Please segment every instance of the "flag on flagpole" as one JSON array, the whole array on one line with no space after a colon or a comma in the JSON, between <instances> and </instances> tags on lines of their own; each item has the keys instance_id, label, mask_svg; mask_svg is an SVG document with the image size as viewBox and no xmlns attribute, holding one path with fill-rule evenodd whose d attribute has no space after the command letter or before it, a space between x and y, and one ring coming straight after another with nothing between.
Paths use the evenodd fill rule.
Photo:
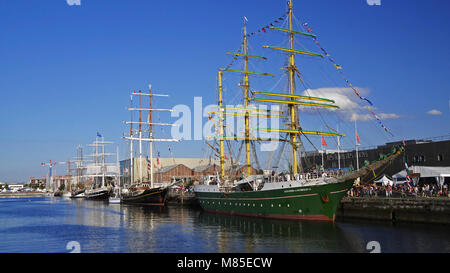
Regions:
<instances>
[{"instance_id":1,"label":"flag on flagpole","mask_svg":"<svg viewBox=\"0 0 450 273\"><path fill-rule=\"evenodd\" d=\"M360 145L361 143L358 133L356 131L356 140Z\"/></svg>"},{"instance_id":2,"label":"flag on flagpole","mask_svg":"<svg viewBox=\"0 0 450 273\"><path fill-rule=\"evenodd\" d=\"M326 142L325 141L324 137L322 135L322 146L324 146L328 147Z\"/></svg>"}]
</instances>

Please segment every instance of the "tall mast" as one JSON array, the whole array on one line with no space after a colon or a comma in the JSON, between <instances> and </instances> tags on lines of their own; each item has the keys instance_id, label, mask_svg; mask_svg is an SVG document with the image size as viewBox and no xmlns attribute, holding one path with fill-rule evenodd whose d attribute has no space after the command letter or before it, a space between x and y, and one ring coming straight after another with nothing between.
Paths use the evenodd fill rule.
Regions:
<instances>
[{"instance_id":1,"label":"tall mast","mask_svg":"<svg viewBox=\"0 0 450 273\"><path fill-rule=\"evenodd\" d=\"M294 34L304 36L316 38L316 35L293 30L293 0L289 0L288 5L288 15L289 25L288 29L271 26L268 28L289 33L290 47L286 48L264 45L263 48L268 48L288 52L290 53L289 58L289 65L285 69L287 70L289 77L289 94L263 91L253 91L253 93L266 96L274 96L288 99L258 98L252 98L253 101L281 104L288 104L288 115L290 120L288 124L288 128L261 128L257 130L272 132L285 133L289 134L289 140L292 146L292 174L298 174L298 156L297 154L299 138L300 135L321 135L346 136L335 132L324 132L304 130L300 126L296 112L298 106L326 107L339 109L339 106L334 105L335 101L330 99L298 95L296 94L295 77L295 73L298 73L298 69L295 64L295 54L302 54L324 58L324 56L317 53L294 49Z\"/></svg>"},{"instance_id":2,"label":"tall mast","mask_svg":"<svg viewBox=\"0 0 450 273\"><path fill-rule=\"evenodd\" d=\"M142 122L141 115L142 111L141 98L141 90L139 90L139 179L141 184L143 180L143 176L142 159L142 128L141 126Z\"/></svg>"},{"instance_id":3,"label":"tall mast","mask_svg":"<svg viewBox=\"0 0 450 273\"><path fill-rule=\"evenodd\" d=\"M104 138L102 135L102 187L103 187L107 186L105 184L105 177L106 167L105 162L106 164L105 159L105 145Z\"/></svg>"},{"instance_id":4,"label":"tall mast","mask_svg":"<svg viewBox=\"0 0 450 273\"><path fill-rule=\"evenodd\" d=\"M244 140L246 149L246 156L247 176L251 176L250 140L271 141L266 139L256 138L250 138L250 116L255 117L261 116L262 117L271 117L266 114L254 113L248 113L251 112L265 112L261 110L249 109L248 107L251 100L249 93L250 86L249 85L249 74L256 75L269 76L274 77L273 74L249 71L248 68L248 61L249 57L266 60L266 57L252 55L248 55L247 33L246 24L244 21L243 53L226 52L228 54L238 56L242 56L244 59L244 70L239 70L227 68L219 70L219 74L218 78L219 84L219 112L211 112L214 114L220 114L220 122L222 122L220 130L221 130L219 138L221 146L221 161L224 161L224 155L223 140L227 139ZM222 71L229 71L244 74L244 83L239 85L244 88L244 108L224 107L222 97ZM223 115L245 116L245 137L226 137L223 132ZM221 171L222 176L226 175L223 168ZM225 109L237 111L238 112L227 112ZM247 22L247 18L243 19ZM269 113L272 111L264 111Z\"/></svg>"},{"instance_id":5,"label":"tall mast","mask_svg":"<svg viewBox=\"0 0 450 273\"><path fill-rule=\"evenodd\" d=\"M149 142L150 154L150 176L150 180L151 188L153 188L153 182L154 184L153 177L153 141ZM152 111L149 111L149 118L148 122L149 128L149 138L151 139L153 138L152 127ZM149 109L152 109L152 98L151 85L149 85Z\"/></svg>"},{"instance_id":6,"label":"tall mast","mask_svg":"<svg viewBox=\"0 0 450 273\"><path fill-rule=\"evenodd\" d=\"M76 172L76 181L78 188L80 185L80 168L81 170L80 148L81 148L80 145L78 145L77 150L77 158L76 167L77 165Z\"/></svg>"},{"instance_id":7,"label":"tall mast","mask_svg":"<svg viewBox=\"0 0 450 273\"><path fill-rule=\"evenodd\" d=\"M224 143L224 127L223 121L224 117L223 115L219 115L219 127L220 133L219 131L220 137L220 159L221 177L224 181L225 174ZM218 83L219 99L218 103L219 107L219 111L223 111L222 107L223 105L223 96L222 91L223 93L222 80L222 76L223 72L219 70L218 73Z\"/></svg>"},{"instance_id":8,"label":"tall mast","mask_svg":"<svg viewBox=\"0 0 450 273\"><path fill-rule=\"evenodd\" d=\"M291 51L289 61L290 59L289 72L289 87L291 96L296 94L295 86L295 77L294 73L296 68L295 67L295 53ZM297 165L297 133L291 133L292 157L293 162L292 163L292 170L293 174L298 174ZM290 49L294 51L294 42L293 23L293 10L292 12L293 4L291 0L289 2L289 30L291 31L289 35L290 37ZM292 131L297 130L297 126L295 110L296 106L292 104L289 104L288 107L291 120L290 125ZM292 96L291 100L295 100Z\"/></svg>"},{"instance_id":9,"label":"tall mast","mask_svg":"<svg viewBox=\"0 0 450 273\"><path fill-rule=\"evenodd\" d=\"M132 144L134 140L138 140L140 145L139 150L139 177L140 183L144 182L142 162L142 141L146 141L150 142L149 149L151 160L151 172L150 170L151 175L150 180L152 188L153 186L153 156L152 147L154 141L180 141L177 139L171 139L153 138L153 132L152 125L169 126L175 126L174 124L162 123L153 123L152 118L151 111L168 111L172 113L173 109L156 109L152 108L152 97L156 96L161 97L168 97L168 95L160 94L153 94L151 91L151 85L149 85L149 93L145 93L133 91L131 95L131 104L128 110L132 113L132 111L139 111L139 121L133 121L132 119L133 115L131 114L131 120L124 123L126 124L130 124L130 137L123 137L123 138L131 141L131 146L130 150L131 154L131 169L132 167L131 175L132 185L133 183L134 172L133 165L133 150ZM142 96L149 96L149 108L142 108ZM142 124L149 126L149 137L142 137ZM133 107L132 96L137 94L139 97L139 105L137 108ZM138 137L134 137L133 134L132 127L134 123L139 124ZM149 111L148 117L148 121L142 121L142 111ZM148 174L147 176L147 183L148 181Z\"/></svg>"},{"instance_id":10,"label":"tall mast","mask_svg":"<svg viewBox=\"0 0 450 273\"><path fill-rule=\"evenodd\" d=\"M96 166L100 165L99 164L98 153L98 136L96 136L95 145L94 143L95 147L95 154L94 159L95 157L94 161ZM98 177L96 176L94 177L93 178L94 184L92 188L93 190L95 186L97 186L98 181ZM98 174L97 170L96 173L97 174Z\"/></svg>"},{"instance_id":11,"label":"tall mast","mask_svg":"<svg viewBox=\"0 0 450 273\"><path fill-rule=\"evenodd\" d=\"M67 182L68 188L64 190L67 192L70 192L71 190L71 171L70 164L71 166L70 158L67 162L67 173L68 171L67 178Z\"/></svg>"},{"instance_id":12,"label":"tall mast","mask_svg":"<svg viewBox=\"0 0 450 273\"><path fill-rule=\"evenodd\" d=\"M251 176L251 168L250 147L250 141L249 136L250 138L249 129L249 115L248 110L245 114L245 140L246 154L247 172L247 176ZM244 102L245 108L248 108L249 100L249 76L248 78L249 73L244 73ZM248 51L247 40L246 27L246 23L244 23L244 55L245 53L244 60L244 70L248 72L248 55L247 57Z\"/></svg>"},{"instance_id":13,"label":"tall mast","mask_svg":"<svg viewBox=\"0 0 450 273\"><path fill-rule=\"evenodd\" d=\"M131 186L134 182L134 167L133 148L133 140L131 139L133 136L133 111L130 111L131 115L130 126L130 140L129 138L130 144L130 184ZM133 96L131 94L130 99L130 108L134 107L133 106L133 99L132 101Z\"/></svg>"}]
</instances>

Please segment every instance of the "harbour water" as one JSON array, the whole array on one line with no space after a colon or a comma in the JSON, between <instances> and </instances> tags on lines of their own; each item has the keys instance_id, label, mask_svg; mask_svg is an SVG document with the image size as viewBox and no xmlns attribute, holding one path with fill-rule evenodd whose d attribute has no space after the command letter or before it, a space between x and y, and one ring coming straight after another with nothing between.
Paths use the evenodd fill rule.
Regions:
<instances>
[{"instance_id":1,"label":"harbour water","mask_svg":"<svg viewBox=\"0 0 450 273\"><path fill-rule=\"evenodd\" d=\"M187 207L171 206L160 208L115 204L99 201L93 201L47 197L33 197L29 198L0 198L0 253L65 253L70 252L93 253L273 253L356 253L378 251L385 253L450 253L450 234L448 226L412 224L394 224L382 222L338 221L334 223L299 221L283 221L211 214Z\"/></svg>"}]
</instances>

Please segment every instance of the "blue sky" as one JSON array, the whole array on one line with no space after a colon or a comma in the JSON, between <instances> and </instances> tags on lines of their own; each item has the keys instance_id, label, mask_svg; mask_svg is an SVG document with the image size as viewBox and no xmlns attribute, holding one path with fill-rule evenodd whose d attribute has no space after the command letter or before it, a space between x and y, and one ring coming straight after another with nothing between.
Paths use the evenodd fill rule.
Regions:
<instances>
[{"instance_id":1,"label":"blue sky","mask_svg":"<svg viewBox=\"0 0 450 273\"><path fill-rule=\"evenodd\" d=\"M242 16L248 17L248 31L255 31L286 12L286 1L252 0L229 1L183 0L162 1L156 0L81 0L81 6L69 6L65 0L0 0L0 181L26 181L31 176L44 176L48 170L40 165L44 160L64 161L75 157L77 144L86 145L94 140L97 130L120 147L121 158L125 158L126 146L121 137L127 130L123 123L130 116L127 110L130 91L143 89L151 82L154 90L169 94L171 98L157 100L160 107L171 107L181 103L193 107L194 96L202 97L204 105L216 103L216 76L218 68L226 66L232 58L224 52L237 50L242 40ZM450 91L449 11L450 3L444 0L399 0L393 1L381 0L381 6L368 6L365 0L296 0L293 11L300 22L308 22L318 36L320 42L343 68L343 72L353 85L369 90L367 96L374 104L378 113L397 114L396 118L382 120L395 136L389 137L374 120L359 123L359 134L364 146L382 144L389 141L446 135L450 133L449 111ZM172 147L176 157L205 157L207 149L202 141L186 141ZM332 87L333 82L345 87L337 73L329 72L333 80L321 82L320 78L302 66L302 72L309 76L314 88ZM342 121L339 126L352 134L353 123ZM255 37L249 42L255 46L267 37ZM310 59L297 56L298 64L306 64ZM265 68L267 72L280 72L279 67ZM353 141L350 136L343 144L349 148ZM169 156L167 149L160 147L162 156ZM439 110L441 115L426 114L431 110ZM314 45L305 43L313 51L317 51ZM257 47L255 53L263 52Z\"/></svg>"}]
</instances>

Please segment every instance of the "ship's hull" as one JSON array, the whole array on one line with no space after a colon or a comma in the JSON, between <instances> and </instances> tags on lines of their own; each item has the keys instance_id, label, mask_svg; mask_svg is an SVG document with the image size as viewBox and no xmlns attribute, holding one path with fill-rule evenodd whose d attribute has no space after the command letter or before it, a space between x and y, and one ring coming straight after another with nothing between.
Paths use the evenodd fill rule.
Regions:
<instances>
[{"instance_id":1,"label":"ship's hull","mask_svg":"<svg viewBox=\"0 0 450 273\"><path fill-rule=\"evenodd\" d=\"M195 191L196 195L199 201L200 206L207 212L267 218L280 219L310 220L333 221L335 220L336 211L341 200L352 186L354 180L349 180L344 182L318 185L266 190L241 192L211 192Z\"/></svg>"},{"instance_id":2,"label":"ship's hull","mask_svg":"<svg viewBox=\"0 0 450 273\"><path fill-rule=\"evenodd\" d=\"M55 191L57 192L54 192L53 196L56 197L61 197L63 194L63 192L59 191Z\"/></svg>"},{"instance_id":3,"label":"ship's hull","mask_svg":"<svg viewBox=\"0 0 450 273\"><path fill-rule=\"evenodd\" d=\"M125 204L130 204L149 205L164 206L166 203L167 192L167 188L149 188L151 189L146 189L138 193L132 192L130 193L122 194L121 198L121 202Z\"/></svg>"},{"instance_id":4,"label":"ship's hull","mask_svg":"<svg viewBox=\"0 0 450 273\"><path fill-rule=\"evenodd\" d=\"M85 198L85 190L78 190L80 191L73 192L71 196L71 198Z\"/></svg>"},{"instance_id":5,"label":"ship's hull","mask_svg":"<svg viewBox=\"0 0 450 273\"><path fill-rule=\"evenodd\" d=\"M94 200L108 200L110 195L110 191L109 189L99 188L101 189L96 189L88 191L85 191L84 195L85 199Z\"/></svg>"}]
</instances>

